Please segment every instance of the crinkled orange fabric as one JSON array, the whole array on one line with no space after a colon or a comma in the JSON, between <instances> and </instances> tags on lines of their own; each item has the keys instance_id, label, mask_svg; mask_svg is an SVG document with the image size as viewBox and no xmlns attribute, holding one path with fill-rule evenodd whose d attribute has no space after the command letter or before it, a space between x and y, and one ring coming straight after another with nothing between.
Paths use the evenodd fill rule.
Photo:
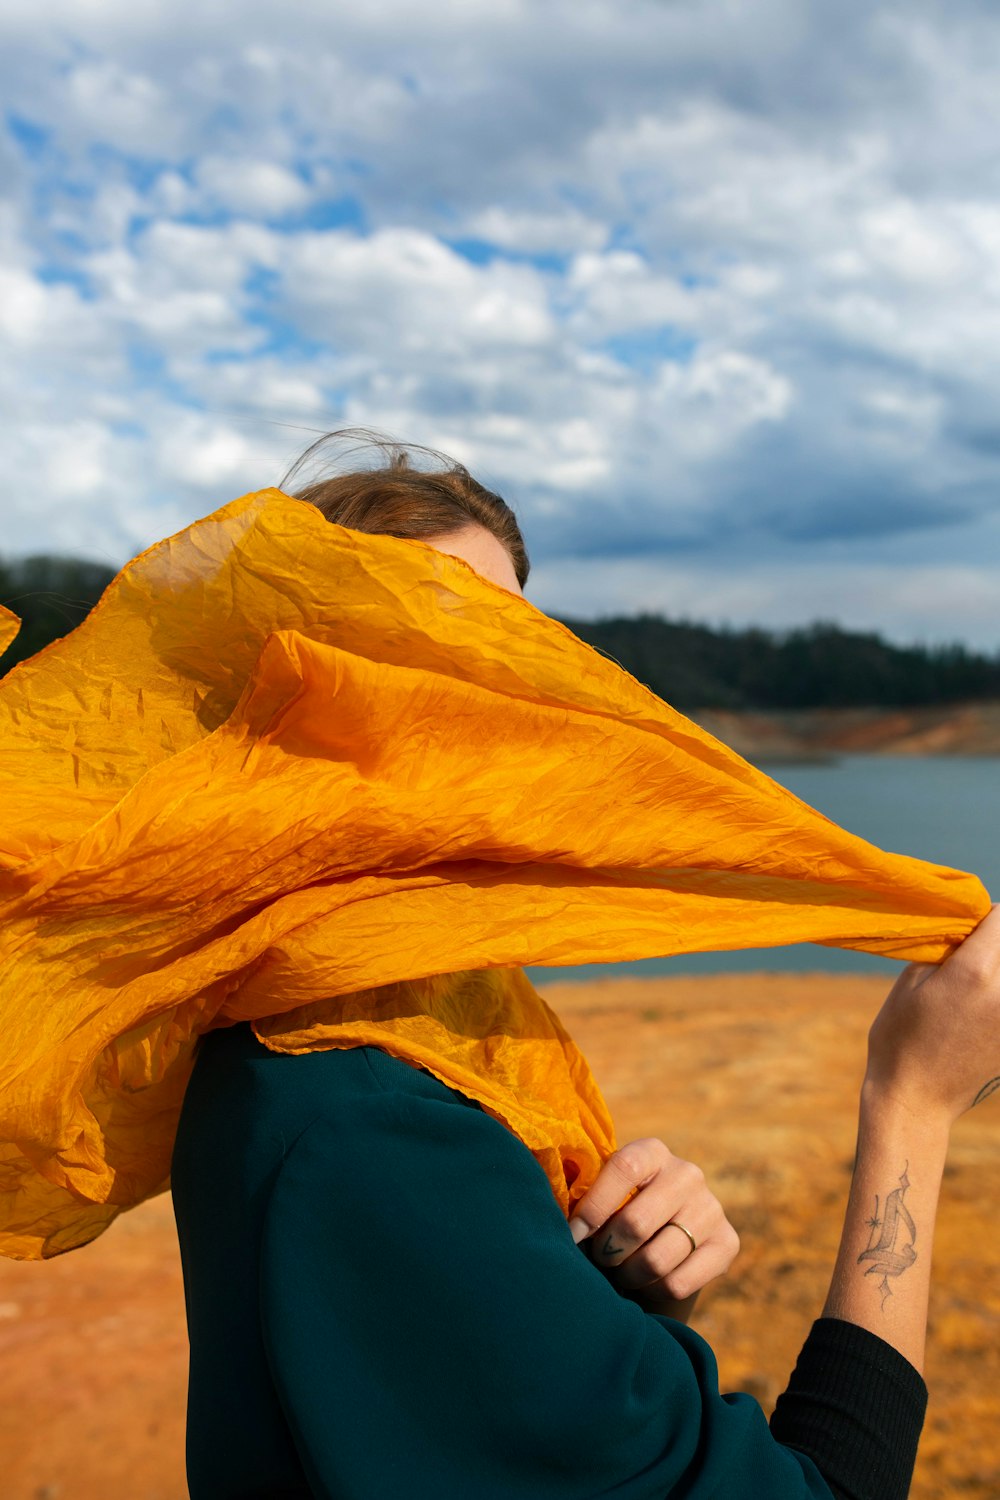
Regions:
<instances>
[{"instance_id":1,"label":"crinkled orange fabric","mask_svg":"<svg viewBox=\"0 0 1000 1500\"><path fill-rule=\"evenodd\" d=\"M374 1044L425 1068L479 1102L535 1152L568 1213L615 1144L610 1116L584 1060L518 966L591 962L808 940L914 959L940 961L990 908L976 877L876 849L803 804L529 603L427 545L331 527L313 507L270 489L235 501L129 563L80 627L0 680L0 1251L17 1258L48 1257L93 1240L121 1210L167 1188L172 1141L199 1034L248 1018L267 1047L284 1052Z\"/></svg>"}]
</instances>

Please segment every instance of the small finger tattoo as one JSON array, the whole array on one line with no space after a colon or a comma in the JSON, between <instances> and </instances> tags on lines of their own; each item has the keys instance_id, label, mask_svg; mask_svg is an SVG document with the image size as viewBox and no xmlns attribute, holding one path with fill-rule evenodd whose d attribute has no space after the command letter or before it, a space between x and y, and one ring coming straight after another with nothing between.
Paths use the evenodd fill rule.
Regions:
<instances>
[{"instance_id":1,"label":"small finger tattoo","mask_svg":"<svg viewBox=\"0 0 1000 1500\"><path fill-rule=\"evenodd\" d=\"M606 1256L611 1257L621 1255L625 1247L615 1246L613 1243L613 1236L609 1233L604 1244L601 1248L601 1253Z\"/></svg>"}]
</instances>

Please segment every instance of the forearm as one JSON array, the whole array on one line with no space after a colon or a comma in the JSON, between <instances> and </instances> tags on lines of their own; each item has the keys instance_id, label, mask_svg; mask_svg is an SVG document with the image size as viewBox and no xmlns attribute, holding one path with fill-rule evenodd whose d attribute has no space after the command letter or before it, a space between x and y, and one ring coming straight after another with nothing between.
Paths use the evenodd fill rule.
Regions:
<instances>
[{"instance_id":1,"label":"forearm","mask_svg":"<svg viewBox=\"0 0 1000 1500\"><path fill-rule=\"evenodd\" d=\"M925 1118L877 1093L866 1083L862 1090L856 1160L840 1247L823 1315L858 1324L891 1345L921 1372L923 1368L933 1241L939 1193L948 1145L948 1122Z\"/></svg>"},{"instance_id":2,"label":"forearm","mask_svg":"<svg viewBox=\"0 0 1000 1500\"><path fill-rule=\"evenodd\" d=\"M783 1442L810 1455L837 1497L901 1500L908 1494L928 1397L920 1371L923 1363L934 1225L948 1139L948 1124L893 1103L866 1084L862 1089L856 1159L840 1247L823 1315L812 1327L786 1391L780 1396L770 1423L773 1435Z\"/></svg>"},{"instance_id":3,"label":"forearm","mask_svg":"<svg viewBox=\"0 0 1000 1500\"><path fill-rule=\"evenodd\" d=\"M811 1457L836 1496L858 1500L907 1500L927 1403L927 1387L922 1377L934 1230L951 1124L1000 1085L1000 904L941 966L911 964L901 973L869 1030L867 1071L862 1089L856 1158L839 1252L823 1316L814 1325L770 1421L773 1436Z\"/></svg>"}]
</instances>

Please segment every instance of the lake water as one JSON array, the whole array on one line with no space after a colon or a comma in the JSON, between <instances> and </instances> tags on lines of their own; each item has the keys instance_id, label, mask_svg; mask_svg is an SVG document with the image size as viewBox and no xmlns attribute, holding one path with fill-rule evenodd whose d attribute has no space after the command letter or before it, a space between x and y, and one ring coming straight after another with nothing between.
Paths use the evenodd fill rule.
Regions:
<instances>
[{"instance_id":1,"label":"lake water","mask_svg":"<svg viewBox=\"0 0 1000 1500\"><path fill-rule=\"evenodd\" d=\"M1000 757L937 757L849 756L829 764L762 767L773 778L846 829L885 849L975 873L996 901L1000 899ZM527 971L535 984L565 978L736 972L768 970L899 973L899 961L811 944L779 948L703 953L619 963L556 968L532 967Z\"/></svg>"}]
</instances>

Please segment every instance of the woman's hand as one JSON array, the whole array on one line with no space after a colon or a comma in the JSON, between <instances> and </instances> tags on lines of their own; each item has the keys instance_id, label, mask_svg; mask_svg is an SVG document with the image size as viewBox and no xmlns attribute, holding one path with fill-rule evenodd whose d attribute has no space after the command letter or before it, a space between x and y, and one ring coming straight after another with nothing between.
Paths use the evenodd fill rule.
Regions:
<instances>
[{"instance_id":1,"label":"woman's hand","mask_svg":"<svg viewBox=\"0 0 1000 1500\"><path fill-rule=\"evenodd\" d=\"M616 1288L648 1310L686 1319L698 1290L730 1268L740 1248L739 1238L697 1165L674 1156L660 1139L642 1138L620 1147L607 1161L590 1189L577 1206L569 1227L578 1243L589 1239L592 1262L606 1272ZM684 1229L694 1238L695 1249Z\"/></svg>"},{"instance_id":2,"label":"woman's hand","mask_svg":"<svg viewBox=\"0 0 1000 1500\"><path fill-rule=\"evenodd\" d=\"M1000 904L996 904L947 960L938 966L914 963L903 969L869 1030L865 1095L894 1099L921 1122L941 1121L950 1129L955 1119L1000 1090Z\"/></svg>"}]
</instances>

